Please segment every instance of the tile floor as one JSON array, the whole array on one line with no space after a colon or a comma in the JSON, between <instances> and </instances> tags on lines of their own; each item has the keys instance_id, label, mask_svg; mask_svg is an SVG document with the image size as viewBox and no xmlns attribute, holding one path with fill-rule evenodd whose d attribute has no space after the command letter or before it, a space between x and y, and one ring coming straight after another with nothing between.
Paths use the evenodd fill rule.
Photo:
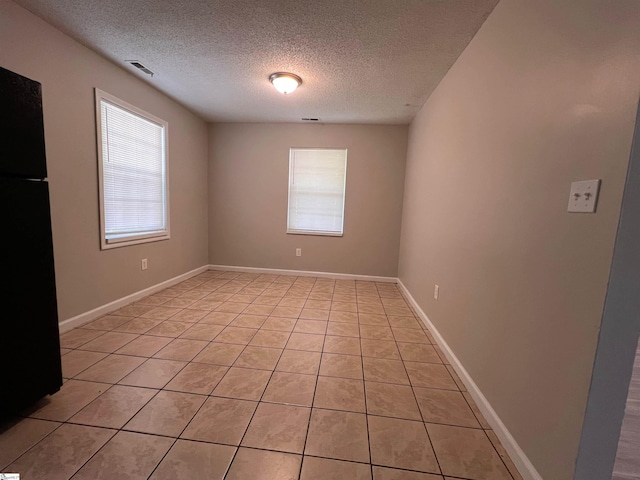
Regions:
<instances>
[{"instance_id":1,"label":"tile floor","mask_svg":"<svg viewBox=\"0 0 640 480\"><path fill-rule=\"evenodd\" d=\"M209 271L61 335L64 384L60 392L44 400L0 429L0 471L21 473L25 479L236 479L471 480L521 479L509 458L429 333L416 318L395 284Z\"/></svg>"}]
</instances>

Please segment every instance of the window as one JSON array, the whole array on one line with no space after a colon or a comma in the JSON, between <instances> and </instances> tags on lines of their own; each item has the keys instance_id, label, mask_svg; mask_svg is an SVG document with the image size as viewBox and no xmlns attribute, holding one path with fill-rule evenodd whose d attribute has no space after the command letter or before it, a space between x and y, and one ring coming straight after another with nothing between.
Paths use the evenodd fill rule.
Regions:
<instances>
[{"instance_id":1,"label":"window","mask_svg":"<svg viewBox=\"0 0 640 480\"><path fill-rule=\"evenodd\" d=\"M101 248L105 249L169 238L169 229L167 153L167 123L96 88L96 105L101 227Z\"/></svg>"},{"instance_id":2,"label":"window","mask_svg":"<svg viewBox=\"0 0 640 480\"><path fill-rule=\"evenodd\" d=\"M347 158L347 149L301 149L291 148L290 153L289 176L288 218L287 233L319 235L342 236L343 232Z\"/></svg>"}]
</instances>

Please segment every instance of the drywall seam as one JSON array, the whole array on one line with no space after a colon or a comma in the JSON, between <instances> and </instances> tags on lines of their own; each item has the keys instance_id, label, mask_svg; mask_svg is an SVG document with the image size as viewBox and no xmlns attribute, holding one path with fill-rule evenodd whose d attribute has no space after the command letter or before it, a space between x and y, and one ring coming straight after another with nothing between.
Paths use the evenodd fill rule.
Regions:
<instances>
[{"instance_id":1,"label":"drywall seam","mask_svg":"<svg viewBox=\"0 0 640 480\"><path fill-rule=\"evenodd\" d=\"M250 273L260 273L280 275L291 275L309 277L328 278L342 280L355 280L390 283L397 283L398 279L394 277L374 276L354 274L324 272L304 271L266 268L262 268L238 266L214 265L209 265L209 269L214 270L220 270Z\"/></svg>"},{"instance_id":2,"label":"drywall seam","mask_svg":"<svg viewBox=\"0 0 640 480\"><path fill-rule=\"evenodd\" d=\"M441 349L473 398L481 412L496 434L512 460L525 480L543 480L533 465L499 417L470 375L439 332L418 304L401 280L396 279L401 291L421 320L431 333Z\"/></svg>"},{"instance_id":3,"label":"drywall seam","mask_svg":"<svg viewBox=\"0 0 640 480\"><path fill-rule=\"evenodd\" d=\"M114 311L142 298L174 285L178 283L208 270L208 266L205 265L152 286L121 298L86 312L59 322L59 332L63 333L72 329L80 326L109 313Z\"/></svg>"}]
</instances>

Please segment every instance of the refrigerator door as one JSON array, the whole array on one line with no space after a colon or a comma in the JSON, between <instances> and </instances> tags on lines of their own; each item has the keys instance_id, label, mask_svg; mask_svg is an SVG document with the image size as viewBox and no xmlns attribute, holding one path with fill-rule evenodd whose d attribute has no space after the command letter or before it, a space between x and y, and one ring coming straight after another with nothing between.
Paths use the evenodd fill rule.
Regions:
<instances>
[{"instance_id":1,"label":"refrigerator door","mask_svg":"<svg viewBox=\"0 0 640 480\"><path fill-rule=\"evenodd\" d=\"M47 177L42 106L41 84L0 67L0 176L43 179Z\"/></svg>"},{"instance_id":2,"label":"refrigerator door","mask_svg":"<svg viewBox=\"0 0 640 480\"><path fill-rule=\"evenodd\" d=\"M48 186L47 182L0 178L0 214L3 230L0 240L0 262L4 278L0 293L0 344L2 349L0 359L0 417L16 412L45 395L59 390L62 382L56 294L50 216Z\"/></svg>"}]
</instances>

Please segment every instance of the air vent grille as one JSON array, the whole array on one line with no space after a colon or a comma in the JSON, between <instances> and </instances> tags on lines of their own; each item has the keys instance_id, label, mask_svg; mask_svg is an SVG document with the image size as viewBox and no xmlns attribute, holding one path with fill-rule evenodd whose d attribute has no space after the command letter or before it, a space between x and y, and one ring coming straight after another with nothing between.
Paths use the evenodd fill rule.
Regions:
<instances>
[{"instance_id":1,"label":"air vent grille","mask_svg":"<svg viewBox=\"0 0 640 480\"><path fill-rule=\"evenodd\" d=\"M138 61L132 60L125 61L146 74L149 75L153 77L155 73L151 71Z\"/></svg>"}]
</instances>

